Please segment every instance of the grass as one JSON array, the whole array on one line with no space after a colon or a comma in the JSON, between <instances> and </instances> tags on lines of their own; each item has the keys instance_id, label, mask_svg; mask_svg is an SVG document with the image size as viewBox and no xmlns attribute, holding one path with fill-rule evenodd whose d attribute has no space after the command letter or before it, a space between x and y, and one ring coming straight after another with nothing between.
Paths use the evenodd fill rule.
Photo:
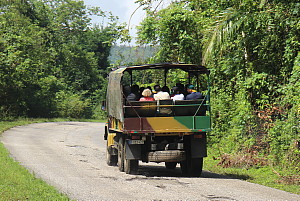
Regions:
<instances>
[{"instance_id":1,"label":"grass","mask_svg":"<svg viewBox=\"0 0 300 201\"><path fill-rule=\"evenodd\" d=\"M70 200L67 196L63 194L58 192L55 188L49 185L42 180L37 178L26 169L17 162L12 159L2 143L0 143L0 200L36 200ZM5 131L12 127L24 125L32 123L36 123L53 121L57 122L64 121L70 121L74 119L18 119L14 120L0 121L0 136ZM75 120L78 121L92 121L97 122L94 120Z\"/></svg>"},{"instance_id":2,"label":"grass","mask_svg":"<svg viewBox=\"0 0 300 201\"><path fill-rule=\"evenodd\" d=\"M234 178L241 179L250 182L255 183L274 188L282 190L296 194L300 194L300 186L295 184L287 184L282 181L281 175L288 175L290 174L288 170L283 170L279 167L272 167L267 165L263 166L256 166L244 168L231 167L229 168L223 168L217 164L221 161L217 159L219 158L219 153L211 148L209 148L209 153L207 158L205 158L204 165L204 169L216 173L224 175L228 175L229 177ZM280 175L277 173L280 172Z\"/></svg>"}]
</instances>

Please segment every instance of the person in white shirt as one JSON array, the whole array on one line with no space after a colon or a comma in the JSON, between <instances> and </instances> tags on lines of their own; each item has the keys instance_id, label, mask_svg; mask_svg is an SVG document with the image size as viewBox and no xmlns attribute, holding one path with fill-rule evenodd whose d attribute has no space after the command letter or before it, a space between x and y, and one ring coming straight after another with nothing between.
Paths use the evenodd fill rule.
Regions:
<instances>
[{"instance_id":1,"label":"person in white shirt","mask_svg":"<svg viewBox=\"0 0 300 201\"><path fill-rule=\"evenodd\" d=\"M170 99L170 96L168 92L165 92L161 91L161 87L157 85L156 85L154 89L157 93L153 96L155 100L165 100Z\"/></svg>"},{"instance_id":2,"label":"person in white shirt","mask_svg":"<svg viewBox=\"0 0 300 201\"><path fill-rule=\"evenodd\" d=\"M172 91L173 89L173 94L174 94L171 98L173 101L178 100L184 100L185 96L184 98L184 94L182 94L181 90L177 87L173 87Z\"/></svg>"}]
</instances>

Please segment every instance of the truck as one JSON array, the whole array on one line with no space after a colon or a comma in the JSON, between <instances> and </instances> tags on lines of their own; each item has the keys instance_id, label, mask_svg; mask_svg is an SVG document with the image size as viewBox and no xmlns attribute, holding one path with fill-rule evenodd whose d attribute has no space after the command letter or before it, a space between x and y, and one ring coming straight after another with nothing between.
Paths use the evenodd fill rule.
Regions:
<instances>
[{"instance_id":1,"label":"truck","mask_svg":"<svg viewBox=\"0 0 300 201\"><path fill-rule=\"evenodd\" d=\"M107 91L105 103L105 108L108 118L105 128L104 137L107 143L106 154L106 161L109 166L118 166L119 170L128 174L138 174L139 162L152 162L159 163L164 162L167 169L175 169L179 163L182 174L188 176L200 176L203 168L203 158L207 156L207 134L211 129L210 106L209 70L203 66L194 64L172 63L164 63L160 64L148 64L133 66L121 67L109 72ZM128 82L133 86L134 78L141 82L140 76L133 76L134 72L148 71L154 71L160 75L164 75L164 84L168 85L167 81L169 72L173 75L181 71L186 75L186 79L184 83L193 83L199 90L200 82L199 76L207 78L201 79L201 85L207 88L203 93L203 99L191 100L175 100L135 101L127 101L123 86ZM166 114L162 113L167 109L169 112ZM204 85L203 80L206 82Z\"/></svg>"}]
</instances>

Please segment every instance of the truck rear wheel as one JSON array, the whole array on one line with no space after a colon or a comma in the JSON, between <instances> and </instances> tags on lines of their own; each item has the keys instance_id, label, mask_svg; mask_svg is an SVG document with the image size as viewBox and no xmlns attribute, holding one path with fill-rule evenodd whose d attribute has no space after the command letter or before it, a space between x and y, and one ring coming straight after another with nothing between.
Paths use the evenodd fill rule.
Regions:
<instances>
[{"instance_id":1,"label":"truck rear wheel","mask_svg":"<svg viewBox=\"0 0 300 201\"><path fill-rule=\"evenodd\" d=\"M122 172L124 172L124 142L123 138L120 137L118 144L118 162L117 162L119 170Z\"/></svg>"},{"instance_id":2,"label":"truck rear wheel","mask_svg":"<svg viewBox=\"0 0 300 201\"><path fill-rule=\"evenodd\" d=\"M137 174L138 171L139 161L134 159L126 159L126 147L128 147L124 145L124 160L123 158L124 162L124 169L125 173L130 174Z\"/></svg>"},{"instance_id":3,"label":"truck rear wheel","mask_svg":"<svg viewBox=\"0 0 300 201\"><path fill-rule=\"evenodd\" d=\"M177 162L165 162L165 167L168 169L175 169L177 165Z\"/></svg>"},{"instance_id":4,"label":"truck rear wheel","mask_svg":"<svg viewBox=\"0 0 300 201\"><path fill-rule=\"evenodd\" d=\"M106 150L106 159L107 165L112 166L116 166L117 165L118 159L117 155L111 155L108 150L108 147Z\"/></svg>"},{"instance_id":5,"label":"truck rear wheel","mask_svg":"<svg viewBox=\"0 0 300 201\"><path fill-rule=\"evenodd\" d=\"M180 163L182 174L184 175L197 177L201 176L203 165L203 158L189 158Z\"/></svg>"},{"instance_id":6,"label":"truck rear wheel","mask_svg":"<svg viewBox=\"0 0 300 201\"><path fill-rule=\"evenodd\" d=\"M138 170L138 160L133 160L125 159L124 162L124 169L127 174L135 174L133 175L137 174Z\"/></svg>"}]
</instances>

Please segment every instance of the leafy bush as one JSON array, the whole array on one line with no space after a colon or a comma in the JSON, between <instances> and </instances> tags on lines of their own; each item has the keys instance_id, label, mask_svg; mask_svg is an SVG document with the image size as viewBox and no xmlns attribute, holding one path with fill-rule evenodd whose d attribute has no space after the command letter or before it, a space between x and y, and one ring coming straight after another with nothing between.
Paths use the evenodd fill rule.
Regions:
<instances>
[{"instance_id":1,"label":"leafy bush","mask_svg":"<svg viewBox=\"0 0 300 201\"><path fill-rule=\"evenodd\" d=\"M89 99L83 98L83 94L75 94L71 92L65 91L59 91L56 95L56 103L57 111L56 109L57 116L64 117L75 118L79 119L80 118L90 118L92 114L91 104L91 100Z\"/></svg>"}]
</instances>

